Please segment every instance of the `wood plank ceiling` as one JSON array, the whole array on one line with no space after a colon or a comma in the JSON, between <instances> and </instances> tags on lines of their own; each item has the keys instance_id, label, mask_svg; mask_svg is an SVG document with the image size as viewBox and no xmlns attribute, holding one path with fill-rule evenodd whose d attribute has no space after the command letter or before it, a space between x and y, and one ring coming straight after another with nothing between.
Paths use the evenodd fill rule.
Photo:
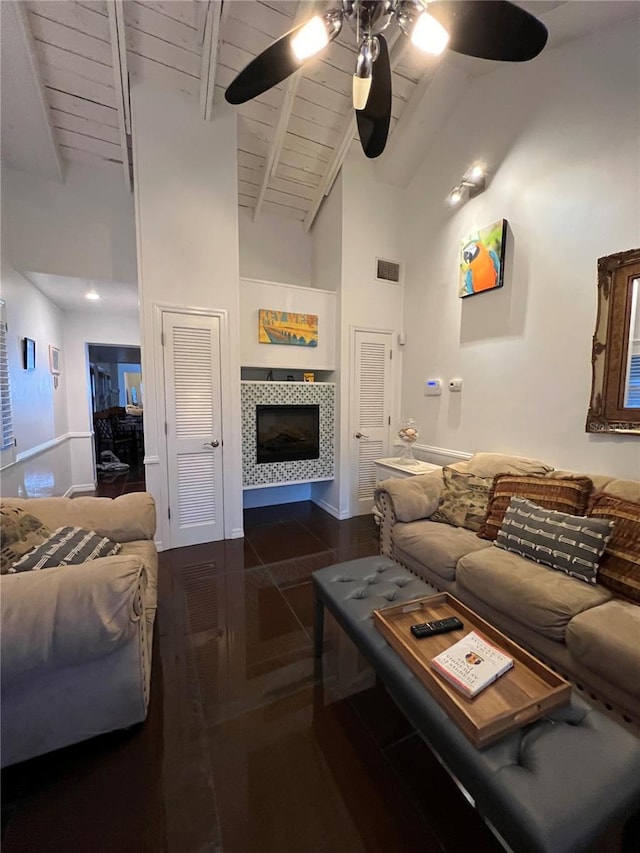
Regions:
<instances>
[{"instance_id":1,"label":"wood plank ceiling","mask_svg":"<svg viewBox=\"0 0 640 853\"><path fill-rule=\"evenodd\" d=\"M24 6L57 141L65 159L97 166L122 165L126 176L130 171L130 128L128 121L126 74L152 79L168 88L198 100L204 119L213 81L213 112L223 108L224 89L248 62L298 21L310 16L310 3L285 0L227 0L223 4L207 0L30 0ZM355 35L347 23L336 41L292 78L238 109L238 198L240 207L296 218L309 228L324 196L332 184L356 131L351 104L351 80L356 61ZM410 46L403 36L391 51L393 70L392 134L419 82L425 88L437 64ZM393 25L388 32L391 43L399 31ZM321 10L334 4L322 1L313 7ZM118 73L124 73L124 87L120 86Z\"/></svg>"}]
</instances>

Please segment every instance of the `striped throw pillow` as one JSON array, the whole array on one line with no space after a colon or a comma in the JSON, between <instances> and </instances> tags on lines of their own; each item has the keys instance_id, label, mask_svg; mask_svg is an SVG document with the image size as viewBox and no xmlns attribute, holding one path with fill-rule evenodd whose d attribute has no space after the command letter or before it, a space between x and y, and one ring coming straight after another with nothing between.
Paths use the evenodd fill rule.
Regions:
<instances>
[{"instance_id":1,"label":"striped throw pillow","mask_svg":"<svg viewBox=\"0 0 640 853\"><path fill-rule=\"evenodd\" d=\"M9 569L9 573L33 571L64 565L76 565L102 557L110 556L119 552L122 546L95 532L76 527L64 527L58 529L44 542L26 554Z\"/></svg>"},{"instance_id":2,"label":"striped throw pillow","mask_svg":"<svg viewBox=\"0 0 640 853\"><path fill-rule=\"evenodd\" d=\"M585 515L593 484L589 477L580 476L552 477L524 475L497 474L494 479L484 522L477 535L481 538L495 540L502 525L505 513L513 496L524 498L544 508L573 515Z\"/></svg>"},{"instance_id":3,"label":"striped throw pillow","mask_svg":"<svg viewBox=\"0 0 640 853\"><path fill-rule=\"evenodd\" d=\"M598 563L612 534L614 521L577 516L545 509L525 499L513 497L505 514L503 523L495 541L496 546L594 585L597 579Z\"/></svg>"},{"instance_id":4,"label":"striped throw pillow","mask_svg":"<svg viewBox=\"0 0 640 853\"><path fill-rule=\"evenodd\" d=\"M593 518L615 520L615 526L613 534L600 561L598 576L599 582L617 594L640 604L640 504L619 498L611 494L603 492L594 496L589 507L588 515Z\"/></svg>"}]
</instances>

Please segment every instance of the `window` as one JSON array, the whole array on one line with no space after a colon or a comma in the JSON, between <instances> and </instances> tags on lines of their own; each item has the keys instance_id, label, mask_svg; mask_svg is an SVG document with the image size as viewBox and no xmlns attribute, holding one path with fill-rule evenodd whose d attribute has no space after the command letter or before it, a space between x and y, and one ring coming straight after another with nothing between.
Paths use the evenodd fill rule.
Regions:
<instances>
[{"instance_id":1,"label":"window","mask_svg":"<svg viewBox=\"0 0 640 853\"><path fill-rule=\"evenodd\" d=\"M0 436L0 457L3 465L10 463L14 460L14 439L10 387L7 341L7 327L4 302L0 299L0 413L1 417Z\"/></svg>"},{"instance_id":2,"label":"window","mask_svg":"<svg viewBox=\"0 0 640 853\"><path fill-rule=\"evenodd\" d=\"M630 360L627 389L627 393L625 406L629 408L640 408L640 353L632 355Z\"/></svg>"}]
</instances>

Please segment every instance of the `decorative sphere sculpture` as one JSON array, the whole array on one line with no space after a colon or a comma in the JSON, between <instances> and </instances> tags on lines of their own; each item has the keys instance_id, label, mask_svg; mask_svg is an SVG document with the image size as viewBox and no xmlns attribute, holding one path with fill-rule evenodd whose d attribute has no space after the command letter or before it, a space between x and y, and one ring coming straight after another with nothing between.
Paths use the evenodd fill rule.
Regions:
<instances>
[{"instance_id":1,"label":"decorative sphere sculpture","mask_svg":"<svg viewBox=\"0 0 640 853\"><path fill-rule=\"evenodd\" d=\"M412 452L412 445L417 441L419 434L416 421L411 418L407 418L402 424L398 432L398 436L403 444L400 459L401 464L415 464L415 459Z\"/></svg>"}]
</instances>

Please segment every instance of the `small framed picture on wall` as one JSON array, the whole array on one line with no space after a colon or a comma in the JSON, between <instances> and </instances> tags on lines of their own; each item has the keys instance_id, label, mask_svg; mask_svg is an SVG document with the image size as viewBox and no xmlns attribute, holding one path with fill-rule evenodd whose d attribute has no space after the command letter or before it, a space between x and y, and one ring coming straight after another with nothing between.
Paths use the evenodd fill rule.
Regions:
<instances>
[{"instance_id":1,"label":"small framed picture on wall","mask_svg":"<svg viewBox=\"0 0 640 853\"><path fill-rule=\"evenodd\" d=\"M35 356L35 340L25 337L23 340L23 366L24 370L34 370L36 365Z\"/></svg>"}]
</instances>

